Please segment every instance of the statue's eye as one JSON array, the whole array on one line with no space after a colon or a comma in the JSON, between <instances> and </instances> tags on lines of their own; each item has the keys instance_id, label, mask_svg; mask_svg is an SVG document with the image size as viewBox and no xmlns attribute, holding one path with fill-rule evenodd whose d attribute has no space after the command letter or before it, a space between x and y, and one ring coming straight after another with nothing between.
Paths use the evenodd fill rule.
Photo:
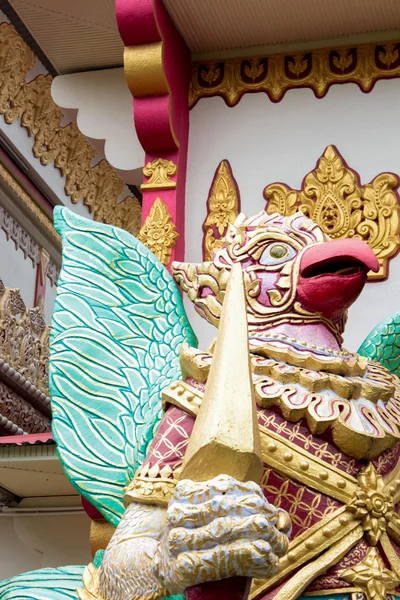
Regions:
<instances>
[{"instance_id":1,"label":"statue's eye","mask_svg":"<svg viewBox=\"0 0 400 600\"><path fill-rule=\"evenodd\" d=\"M264 250L259 260L260 264L268 266L275 266L294 258L296 253L294 249L289 245L284 243L277 242L269 244Z\"/></svg>"},{"instance_id":2,"label":"statue's eye","mask_svg":"<svg viewBox=\"0 0 400 600\"><path fill-rule=\"evenodd\" d=\"M288 247L281 244L274 244L270 249L270 255L272 258L279 259L285 258L288 255L289 251Z\"/></svg>"}]
</instances>

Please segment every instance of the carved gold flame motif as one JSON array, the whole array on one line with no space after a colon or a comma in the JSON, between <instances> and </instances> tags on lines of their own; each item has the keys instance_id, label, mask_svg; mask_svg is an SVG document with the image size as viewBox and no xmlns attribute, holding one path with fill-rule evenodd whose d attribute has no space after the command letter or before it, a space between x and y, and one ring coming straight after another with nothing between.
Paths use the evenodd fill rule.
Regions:
<instances>
[{"instance_id":1,"label":"carved gold flame motif","mask_svg":"<svg viewBox=\"0 0 400 600\"><path fill-rule=\"evenodd\" d=\"M318 224L324 232L334 239L356 237L367 242L378 258L380 269L378 273L369 273L368 278L380 280L387 276L389 259L395 255L400 247L400 210L398 193L399 178L391 173L380 173L371 183L361 186L357 173L348 167L335 147L328 146L319 160L315 169L306 176L301 190L294 190L282 183L274 183L265 187L264 194L267 201L266 209L269 214L278 213L289 216L300 210Z\"/></svg>"},{"instance_id":2,"label":"carved gold flame motif","mask_svg":"<svg viewBox=\"0 0 400 600\"><path fill-rule=\"evenodd\" d=\"M164 265L168 265L171 257L171 252L175 245L178 234L169 212L168 208L161 198L157 198L152 207L138 235L138 239L150 249Z\"/></svg>"},{"instance_id":3,"label":"carved gold flame motif","mask_svg":"<svg viewBox=\"0 0 400 600\"><path fill-rule=\"evenodd\" d=\"M240 211L240 197L238 188L229 163L227 160L223 160L219 165L216 170L209 194L207 204L207 216L203 226L203 260L211 260L213 249L221 248L229 224L233 224Z\"/></svg>"}]
</instances>

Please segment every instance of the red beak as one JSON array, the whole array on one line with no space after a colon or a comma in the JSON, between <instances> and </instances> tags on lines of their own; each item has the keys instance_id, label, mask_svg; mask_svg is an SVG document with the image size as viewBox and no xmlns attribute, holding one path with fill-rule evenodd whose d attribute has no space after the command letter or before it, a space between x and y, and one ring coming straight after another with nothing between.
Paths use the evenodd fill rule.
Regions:
<instances>
[{"instance_id":1,"label":"red beak","mask_svg":"<svg viewBox=\"0 0 400 600\"><path fill-rule=\"evenodd\" d=\"M306 249L301 259L300 268L300 275L297 290L298 297L304 307L312 312L319 312L328 318L338 319L356 299L361 292L366 281L367 274L370 269L376 273L379 269L379 262L371 249L364 241L357 239L334 240L323 244L319 244Z\"/></svg>"}]
</instances>

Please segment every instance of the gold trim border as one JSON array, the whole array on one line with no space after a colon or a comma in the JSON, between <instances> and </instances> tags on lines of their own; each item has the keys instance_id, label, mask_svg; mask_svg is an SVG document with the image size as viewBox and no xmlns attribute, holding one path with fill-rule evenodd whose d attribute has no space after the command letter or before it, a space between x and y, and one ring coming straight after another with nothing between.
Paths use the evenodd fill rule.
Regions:
<instances>
[{"instance_id":1,"label":"gold trim border","mask_svg":"<svg viewBox=\"0 0 400 600\"><path fill-rule=\"evenodd\" d=\"M33 200L11 173L0 162L0 178L19 198L28 210L30 215L51 234L52 237L60 248L61 245L61 238L55 229L52 221L46 214Z\"/></svg>"},{"instance_id":2,"label":"gold trim border","mask_svg":"<svg viewBox=\"0 0 400 600\"><path fill-rule=\"evenodd\" d=\"M311 88L318 99L324 97L331 85L345 83L356 83L364 93L371 92L377 80L396 78L400 77L400 41L396 40L391 42L327 48L307 51L303 50L290 54L286 53L235 59L192 62L192 76L189 94L189 107L193 108L201 98L221 96L229 107L235 106L246 93L265 92L271 101L278 103L289 89L302 88Z\"/></svg>"}]
</instances>

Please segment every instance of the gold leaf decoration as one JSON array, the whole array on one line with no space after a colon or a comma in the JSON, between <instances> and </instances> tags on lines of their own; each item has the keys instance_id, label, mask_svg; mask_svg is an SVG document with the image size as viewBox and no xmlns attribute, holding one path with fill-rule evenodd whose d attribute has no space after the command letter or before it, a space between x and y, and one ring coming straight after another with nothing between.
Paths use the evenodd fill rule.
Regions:
<instances>
[{"instance_id":1,"label":"gold leaf decoration","mask_svg":"<svg viewBox=\"0 0 400 600\"><path fill-rule=\"evenodd\" d=\"M359 475L359 487L353 499L347 507L353 513L355 517L361 521L365 535L370 545L376 546L382 536L386 531L388 522L393 519L394 507L393 497L396 489L391 490L385 488L382 476L377 473L372 463L369 463Z\"/></svg>"},{"instance_id":2,"label":"gold leaf decoration","mask_svg":"<svg viewBox=\"0 0 400 600\"><path fill-rule=\"evenodd\" d=\"M389 259L397 253L400 247L400 209L398 192L399 178L391 173L381 173L369 184L362 186L358 174L347 166L337 149L333 146L328 146L319 160L315 169L305 177L301 190L294 190L282 183L274 183L265 187L264 194L267 204L266 209L269 214L278 213L289 216L300 210L318 224L325 233L334 239L353 238L363 239L373 250L379 262L380 268L378 273L368 273L369 280L381 280L387 277Z\"/></svg>"},{"instance_id":3,"label":"gold leaf decoration","mask_svg":"<svg viewBox=\"0 0 400 600\"><path fill-rule=\"evenodd\" d=\"M332 85L350 82L358 85L363 92L370 92L377 80L400 77L400 40L394 42L337 47L308 50L291 54L286 53L252 57L196 62L192 64L192 76L189 94L189 105L191 109L201 98L217 96L222 97L228 106L235 106L245 93L264 92L274 102L280 101L289 89L300 88L311 88L317 98L323 97Z\"/></svg>"},{"instance_id":4,"label":"gold leaf decoration","mask_svg":"<svg viewBox=\"0 0 400 600\"><path fill-rule=\"evenodd\" d=\"M350 583L354 584L362 589L366 596L367 600L386 600L388 592L392 591L399 585L400 581L394 572L387 569L376 548L371 548L362 562L354 566L344 570L340 574L341 578Z\"/></svg>"},{"instance_id":5,"label":"gold leaf decoration","mask_svg":"<svg viewBox=\"0 0 400 600\"><path fill-rule=\"evenodd\" d=\"M108 162L103 160L91 167L96 152L75 124L71 123L65 127L60 126L64 115L51 98L51 75L40 75L30 82L25 81L28 72L34 65L36 57L11 24L0 23L0 46L1 50L0 73L0 112L8 125L20 119L20 125L27 130L29 136L34 138L32 153L43 165L54 164L65 178L65 192L74 204L83 201L97 220L123 228L136 236L140 228L141 205L135 196L127 196L120 205L118 201L126 186Z\"/></svg>"},{"instance_id":6,"label":"gold leaf decoration","mask_svg":"<svg viewBox=\"0 0 400 600\"><path fill-rule=\"evenodd\" d=\"M145 190L166 189L176 189L176 181L171 180L170 177L176 175L177 171L177 165L170 160L158 158L149 163L144 167L143 172L148 181L141 185L141 189Z\"/></svg>"},{"instance_id":7,"label":"gold leaf decoration","mask_svg":"<svg viewBox=\"0 0 400 600\"><path fill-rule=\"evenodd\" d=\"M161 198L157 198L154 203L138 235L138 239L150 249L166 267L170 261L172 250L176 243L179 234L177 232L168 208Z\"/></svg>"},{"instance_id":8,"label":"gold leaf decoration","mask_svg":"<svg viewBox=\"0 0 400 600\"><path fill-rule=\"evenodd\" d=\"M203 259L207 261L211 260L213 250L222 246L223 239L226 234L229 224L233 224L240 211L240 196L237 184L234 178L229 161L223 160L217 168L211 186L207 202L207 216L203 226Z\"/></svg>"}]
</instances>

